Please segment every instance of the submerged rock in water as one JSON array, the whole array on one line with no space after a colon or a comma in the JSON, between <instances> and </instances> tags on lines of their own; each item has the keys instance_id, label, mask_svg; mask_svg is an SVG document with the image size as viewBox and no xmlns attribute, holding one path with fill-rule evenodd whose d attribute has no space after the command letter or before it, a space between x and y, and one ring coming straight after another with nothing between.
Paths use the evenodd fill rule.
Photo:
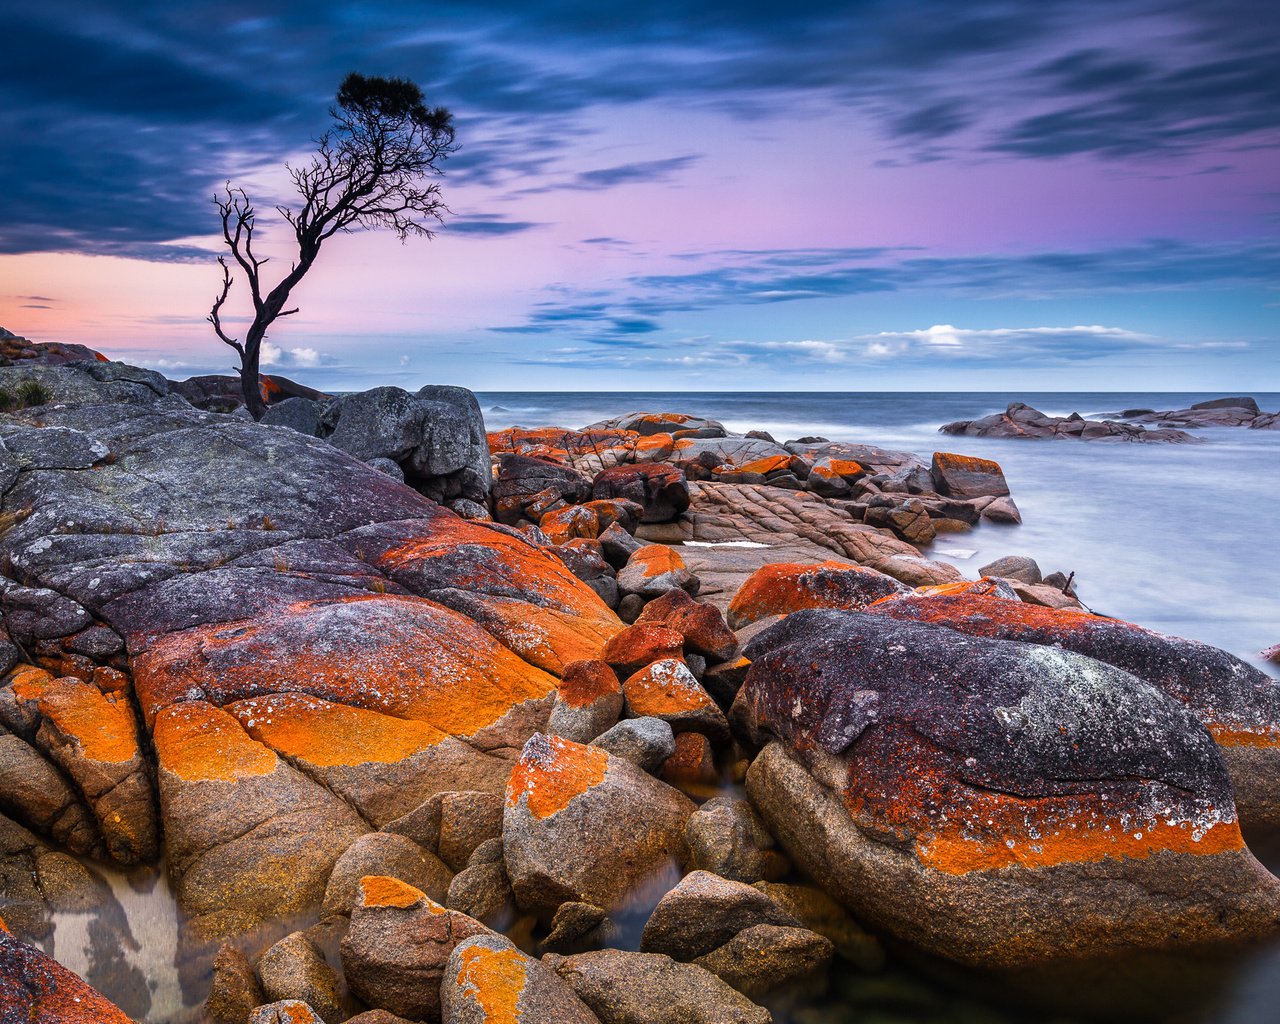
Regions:
<instances>
[{"instance_id":1,"label":"submerged rock in water","mask_svg":"<svg viewBox=\"0 0 1280 1024\"><path fill-rule=\"evenodd\" d=\"M756 638L746 652L753 666L734 706L735 719L766 747L747 773L748 792L776 836L799 865L868 923L941 956L976 965L1011 966L1123 949L1163 949L1272 935L1280 924L1280 884L1248 853L1240 833L1225 764L1207 729L1186 706L1126 672L1070 651L959 634L943 627L857 612L802 611Z\"/></svg>"},{"instance_id":2,"label":"submerged rock in water","mask_svg":"<svg viewBox=\"0 0 1280 1024\"><path fill-rule=\"evenodd\" d=\"M1087 655L1146 681L1187 706L1203 722L1219 746L1231 775L1235 801L1245 826L1280 827L1280 682L1224 651L1200 642L1161 634L1124 621L1070 610L1051 609L979 594L910 594L881 601L867 610L875 614L940 625L964 634L1048 646Z\"/></svg>"}]
</instances>

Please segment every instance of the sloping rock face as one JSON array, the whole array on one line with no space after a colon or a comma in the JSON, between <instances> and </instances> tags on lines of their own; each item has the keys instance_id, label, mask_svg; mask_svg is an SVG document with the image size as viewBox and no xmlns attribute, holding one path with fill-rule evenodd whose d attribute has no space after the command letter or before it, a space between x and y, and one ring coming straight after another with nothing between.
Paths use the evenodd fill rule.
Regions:
<instances>
[{"instance_id":1,"label":"sloping rock face","mask_svg":"<svg viewBox=\"0 0 1280 1024\"><path fill-rule=\"evenodd\" d=\"M131 1024L131 1020L121 1010L78 977L39 950L17 940L0 924L0 1020L7 1022L39 1022L43 1024Z\"/></svg>"},{"instance_id":2,"label":"sloping rock face","mask_svg":"<svg viewBox=\"0 0 1280 1024\"><path fill-rule=\"evenodd\" d=\"M1198 443L1200 439L1173 427L1185 425L1202 426L1206 423L1175 419L1175 414L1161 414L1161 429L1149 429L1134 422L1122 422L1121 418L1089 421L1075 412L1065 418L1049 416L1023 403L1010 403L1005 412L971 420L955 421L938 428L943 433L962 436L1028 439L1068 439L1105 442L1174 443ZM1175 420L1167 427L1163 420Z\"/></svg>"},{"instance_id":3,"label":"sloping rock face","mask_svg":"<svg viewBox=\"0 0 1280 1024\"><path fill-rule=\"evenodd\" d=\"M97 362L91 366L8 368L4 373L40 373L54 393L74 400L13 414L5 425L35 451L42 436L82 441L83 459L19 459L4 497L0 555L9 576L0 586L6 629L37 664L18 664L0 680L0 711L8 758L53 765L73 786L42 804L19 785L27 772L0 772L0 803L40 834L60 839L78 834L84 851L101 850L123 863L154 859L157 806L176 891L185 910L212 935L239 931L257 920L318 904L329 870L347 844L445 790L503 791L511 765L529 736L546 727L562 665L599 652L622 623L560 560L514 533L465 520L317 438L201 411L165 393L164 379Z\"/></svg>"},{"instance_id":4,"label":"sloping rock face","mask_svg":"<svg viewBox=\"0 0 1280 1024\"><path fill-rule=\"evenodd\" d=\"M1224 760L1208 731L1186 706L1126 672L1066 650L963 635L937 626L857 612L801 611L756 638L746 651L753 664L734 708L735 718L759 743L773 741L753 763L746 778L752 799L787 851L807 872L868 922L939 955L974 964L1012 966L1128 949L1177 947L1272 934L1280 924L1280 885L1243 846Z\"/></svg>"},{"instance_id":5,"label":"sloping rock face","mask_svg":"<svg viewBox=\"0 0 1280 1024\"><path fill-rule=\"evenodd\" d=\"M1225 651L1196 641L1161 634L1124 621L1079 612L1050 609L996 597L969 594L907 595L876 602L868 611L898 619L938 624L965 634L1056 647L1088 656L1123 670L1155 686L1187 706L1199 717L1220 747L1231 774L1236 803L1246 824L1280 828L1280 683Z\"/></svg>"}]
</instances>

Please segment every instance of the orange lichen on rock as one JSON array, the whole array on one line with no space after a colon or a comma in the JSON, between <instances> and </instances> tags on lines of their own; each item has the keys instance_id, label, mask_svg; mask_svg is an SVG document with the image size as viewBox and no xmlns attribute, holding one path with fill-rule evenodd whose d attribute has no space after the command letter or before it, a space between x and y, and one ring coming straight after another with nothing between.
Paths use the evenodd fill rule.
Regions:
<instances>
[{"instance_id":1,"label":"orange lichen on rock","mask_svg":"<svg viewBox=\"0 0 1280 1024\"><path fill-rule=\"evenodd\" d=\"M516 1024L520 1021L519 1000L527 982L525 958L517 949L495 950L482 945L473 944L459 951L460 968L456 977L456 981L464 996L471 999L479 1008L486 1024Z\"/></svg>"},{"instance_id":2,"label":"orange lichen on rock","mask_svg":"<svg viewBox=\"0 0 1280 1024\"><path fill-rule=\"evenodd\" d=\"M676 442L671 433L658 433L649 435L638 437L633 445L637 458L645 458L650 459L663 458L674 450Z\"/></svg>"},{"instance_id":3,"label":"orange lichen on rock","mask_svg":"<svg viewBox=\"0 0 1280 1024\"><path fill-rule=\"evenodd\" d=\"M671 547L660 544L649 544L633 553L627 563L627 567L639 566L644 577L648 579L655 578L669 572L678 572L686 568L683 558Z\"/></svg>"},{"instance_id":4,"label":"orange lichen on rock","mask_svg":"<svg viewBox=\"0 0 1280 1024\"><path fill-rule=\"evenodd\" d=\"M530 600L585 618L616 624L617 618L596 594L570 572L560 560L518 538L460 518L433 520L430 535L410 538L376 555L374 565L390 574L404 574L411 579L419 570L429 572L434 588L452 587L473 592L511 595L522 594Z\"/></svg>"},{"instance_id":5,"label":"orange lichen on rock","mask_svg":"<svg viewBox=\"0 0 1280 1024\"><path fill-rule=\"evenodd\" d=\"M654 662L630 676L623 684L623 691L629 708L635 717L651 716L660 717L716 707L713 701L682 661L671 658Z\"/></svg>"},{"instance_id":6,"label":"orange lichen on rock","mask_svg":"<svg viewBox=\"0 0 1280 1024\"><path fill-rule=\"evenodd\" d=\"M1000 580L985 576L975 581L962 580L941 584L920 586L914 589L913 594L924 597L959 596L972 596L976 597L999 596L999 590L1009 585ZM873 604L879 604L883 601L894 601L898 595L892 595Z\"/></svg>"},{"instance_id":7,"label":"orange lichen on rock","mask_svg":"<svg viewBox=\"0 0 1280 1024\"><path fill-rule=\"evenodd\" d=\"M753 460L736 467L738 472L766 475L771 473L789 471L791 460L789 455L775 455Z\"/></svg>"},{"instance_id":8,"label":"orange lichen on rock","mask_svg":"<svg viewBox=\"0 0 1280 1024\"><path fill-rule=\"evenodd\" d=\"M437 745L447 738L444 732L427 723L388 716L375 711L326 701L306 694L285 692L233 702L224 709L236 717L249 735L285 756L304 758L307 762L323 767L377 763L397 763Z\"/></svg>"},{"instance_id":9,"label":"orange lichen on rock","mask_svg":"<svg viewBox=\"0 0 1280 1024\"><path fill-rule=\"evenodd\" d=\"M853 460L831 458L819 467L829 473L845 479L851 479L865 474L866 470L861 464Z\"/></svg>"},{"instance_id":10,"label":"orange lichen on rock","mask_svg":"<svg viewBox=\"0 0 1280 1024\"><path fill-rule=\"evenodd\" d=\"M573 662L566 666L559 685L559 699L570 707L585 707L608 695L619 691L620 684L615 672L605 661L598 659L586 659Z\"/></svg>"},{"instance_id":11,"label":"orange lichen on rock","mask_svg":"<svg viewBox=\"0 0 1280 1024\"><path fill-rule=\"evenodd\" d=\"M425 722L453 736L470 736L491 725L525 701L542 699L554 691L556 678L528 664L467 617L423 599L394 595L370 595L337 600L300 602L250 620L203 627L164 637L135 659L135 685L145 714L152 718L161 709L194 693L203 693L213 703L221 704L274 693L292 691Z\"/></svg>"},{"instance_id":12,"label":"orange lichen on rock","mask_svg":"<svg viewBox=\"0 0 1280 1024\"><path fill-rule=\"evenodd\" d=\"M860 609L885 596L905 591L905 587L876 570L835 561L827 561L816 564L779 563L762 567L746 580L729 605L728 614L729 625L736 629L772 615L787 614L809 608Z\"/></svg>"},{"instance_id":13,"label":"orange lichen on rock","mask_svg":"<svg viewBox=\"0 0 1280 1024\"><path fill-rule=\"evenodd\" d=\"M558 451L565 457L598 454L615 450L627 451L633 447L639 436L634 430L602 429L579 431L553 427L531 429L519 428L490 432L486 435L490 454L515 453L525 455L538 455L542 449Z\"/></svg>"},{"instance_id":14,"label":"orange lichen on rock","mask_svg":"<svg viewBox=\"0 0 1280 1024\"><path fill-rule=\"evenodd\" d=\"M595 510L580 506L568 506L570 507L549 511L541 517L540 526L552 543L563 544L572 539L596 539L599 533L599 517Z\"/></svg>"},{"instance_id":15,"label":"orange lichen on rock","mask_svg":"<svg viewBox=\"0 0 1280 1024\"><path fill-rule=\"evenodd\" d=\"M1196 855L1208 855L1243 849L1244 842L1237 822L1220 822L1200 833L1191 822L1151 822L1135 825L1105 814L1105 805L1096 806L1096 797L1084 802L1089 806L1082 808L1080 798L1050 798L1032 802L994 795L974 808L974 815L988 814L993 826L985 835L975 836L966 822L953 823L917 843L916 850L921 862L949 874L994 870L1014 865L1035 869L1065 863L1097 862L1109 858L1141 859L1163 851ZM1061 815L1047 814L1047 808L1061 803Z\"/></svg>"},{"instance_id":16,"label":"orange lichen on rock","mask_svg":"<svg viewBox=\"0 0 1280 1024\"><path fill-rule=\"evenodd\" d=\"M270 749L250 737L232 715L204 701L192 701L171 705L157 715L153 729L153 739L160 770L171 772L187 782L206 781L234 781L241 778L266 775L274 771L279 760Z\"/></svg>"},{"instance_id":17,"label":"orange lichen on rock","mask_svg":"<svg viewBox=\"0 0 1280 1024\"><path fill-rule=\"evenodd\" d=\"M17 699L21 701L33 702L37 701L47 685L53 681L54 677L50 672L34 666L24 665L17 668L9 679L8 683Z\"/></svg>"},{"instance_id":18,"label":"orange lichen on rock","mask_svg":"<svg viewBox=\"0 0 1280 1024\"><path fill-rule=\"evenodd\" d=\"M520 758L512 771L507 790L507 806L516 807L524 797L529 812L536 818L545 819L563 809L576 797L602 782L608 768L609 757L604 750L536 732L525 745Z\"/></svg>"},{"instance_id":19,"label":"orange lichen on rock","mask_svg":"<svg viewBox=\"0 0 1280 1024\"><path fill-rule=\"evenodd\" d=\"M633 672L652 662L668 658L679 658L683 656L684 636L676 630L660 626L645 624L636 624L621 631L608 642L601 657L610 665L626 673Z\"/></svg>"},{"instance_id":20,"label":"orange lichen on rock","mask_svg":"<svg viewBox=\"0 0 1280 1024\"><path fill-rule=\"evenodd\" d=\"M941 493L958 498L967 498L985 496L1004 496L1010 493L1000 465L995 461L954 453L934 452L931 471L936 486Z\"/></svg>"},{"instance_id":21,"label":"orange lichen on rock","mask_svg":"<svg viewBox=\"0 0 1280 1024\"><path fill-rule=\"evenodd\" d=\"M559 676L571 662L598 657L605 643L625 627L617 620L607 624L516 600L475 595L464 605L456 606L524 660L541 670Z\"/></svg>"},{"instance_id":22,"label":"orange lichen on rock","mask_svg":"<svg viewBox=\"0 0 1280 1024\"><path fill-rule=\"evenodd\" d=\"M1220 746L1228 747L1233 746L1263 748L1280 748L1280 727L1252 729L1238 728L1210 722L1206 725L1214 739Z\"/></svg>"},{"instance_id":23,"label":"orange lichen on rock","mask_svg":"<svg viewBox=\"0 0 1280 1024\"><path fill-rule=\"evenodd\" d=\"M126 762L140 754L134 716L127 699L111 700L95 687L72 678L63 678L51 682L42 688L37 704L40 713L50 720L60 732L78 742L85 757L95 761L110 763Z\"/></svg>"},{"instance_id":24,"label":"orange lichen on rock","mask_svg":"<svg viewBox=\"0 0 1280 1024\"><path fill-rule=\"evenodd\" d=\"M1147 780L1113 779L1054 793L1055 783L1033 783L1027 793L1002 792L991 786L969 784L967 772L983 773L982 763L971 757L972 768L958 768L955 755L906 724L895 724L863 738L852 750L844 801L855 822L913 843L920 862L951 875L1009 867L1040 868L1066 863L1098 862L1107 858L1145 858L1161 851L1206 855L1241 849L1243 841L1233 806L1217 807L1204 803L1166 806L1159 794L1164 784Z\"/></svg>"},{"instance_id":25,"label":"orange lichen on rock","mask_svg":"<svg viewBox=\"0 0 1280 1024\"><path fill-rule=\"evenodd\" d=\"M382 907L400 909L407 909L423 906L436 913L444 913L444 909L427 897L425 893L413 886L394 877L369 875L362 877L358 885L358 905L363 908L375 908Z\"/></svg>"}]
</instances>

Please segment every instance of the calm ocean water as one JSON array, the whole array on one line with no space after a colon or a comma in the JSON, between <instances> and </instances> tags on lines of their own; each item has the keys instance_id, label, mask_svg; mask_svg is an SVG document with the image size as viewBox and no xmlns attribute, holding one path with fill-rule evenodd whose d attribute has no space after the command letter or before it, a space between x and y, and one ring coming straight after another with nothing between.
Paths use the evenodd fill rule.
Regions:
<instances>
[{"instance_id":1,"label":"calm ocean water","mask_svg":"<svg viewBox=\"0 0 1280 1024\"><path fill-rule=\"evenodd\" d=\"M1080 598L1096 611L1220 646L1274 673L1257 652L1280 641L1280 559L1274 531L1280 504L1280 432L1225 428L1199 432L1208 442L1201 445L1120 444L963 438L938 434L940 424L1001 411L1011 401L1023 401L1047 413L1092 415L1130 408L1178 409L1221 394L1119 393L483 393L479 396L488 428L551 425L575 427L630 411L677 411L719 419L731 430L767 429L780 441L807 435L914 451L927 458L935 450L959 451L1000 461L1024 520L1020 527L982 526L969 533L943 536L928 553L975 576L979 566L1007 553L1033 556L1045 571L1074 571ZM1264 411L1280 409L1280 394L1255 394Z\"/></svg>"}]
</instances>

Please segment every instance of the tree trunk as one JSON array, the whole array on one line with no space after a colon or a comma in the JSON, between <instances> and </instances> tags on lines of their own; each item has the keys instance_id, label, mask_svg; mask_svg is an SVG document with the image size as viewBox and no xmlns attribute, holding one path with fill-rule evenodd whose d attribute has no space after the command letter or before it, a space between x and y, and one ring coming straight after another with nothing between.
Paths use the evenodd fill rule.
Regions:
<instances>
[{"instance_id":1,"label":"tree trunk","mask_svg":"<svg viewBox=\"0 0 1280 1024\"><path fill-rule=\"evenodd\" d=\"M260 338L251 340L246 344L245 353L241 363L240 372L242 393L245 405L255 421L261 420L266 410L259 373L260 355Z\"/></svg>"}]
</instances>

